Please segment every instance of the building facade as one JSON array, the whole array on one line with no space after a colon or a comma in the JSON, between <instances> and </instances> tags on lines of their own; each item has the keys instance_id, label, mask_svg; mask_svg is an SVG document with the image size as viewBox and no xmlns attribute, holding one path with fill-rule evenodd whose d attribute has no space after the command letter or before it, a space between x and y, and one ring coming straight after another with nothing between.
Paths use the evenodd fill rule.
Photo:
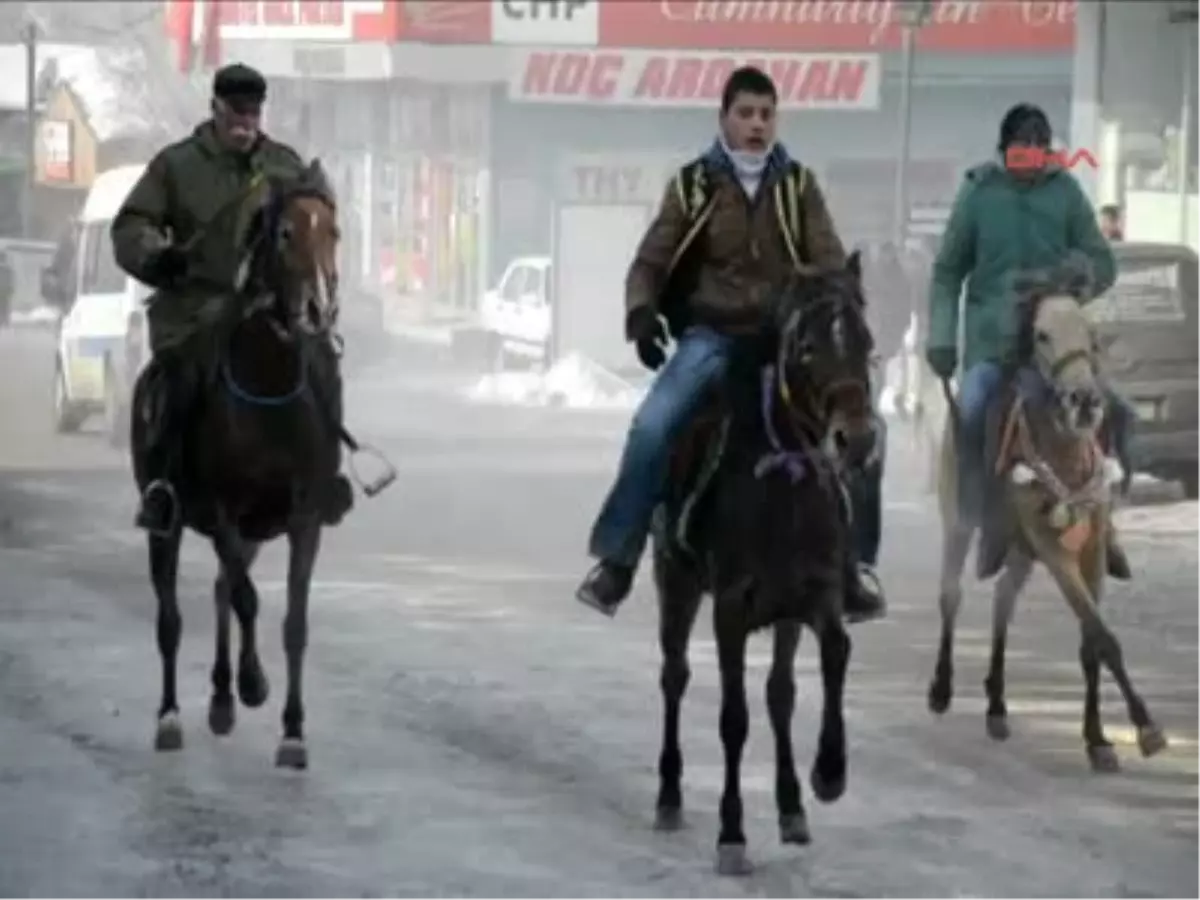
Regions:
<instances>
[{"instance_id":1,"label":"building facade","mask_svg":"<svg viewBox=\"0 0 1200 900\"><path fill-rule=\"evenodd\" d=\"M672 167L698 154L714 138L720 82L735 64L760 62L775 76L783 96L781 134L792 153L819 173L848 242L871 241L889 232L897 155L903 73L898 4L892 0L846 4L801 0L732 4L710 0L485 0L259 3L174 0L167 20L181 61L207 56L209 65L238 58L261 68L270 77L269 127L334 169L344 208L354 210L347 232L346 274L425 307L468 309L513 255L550 253L556 202L635 202L652 208ZM1041 103L1064 134L1070 125L1077 7L1071 2L938 1L917 36L913 70L910 193L913 208L946 207L964 168L991 156L1003 110L1021 100Z\"/></svg>"}]
</instances>

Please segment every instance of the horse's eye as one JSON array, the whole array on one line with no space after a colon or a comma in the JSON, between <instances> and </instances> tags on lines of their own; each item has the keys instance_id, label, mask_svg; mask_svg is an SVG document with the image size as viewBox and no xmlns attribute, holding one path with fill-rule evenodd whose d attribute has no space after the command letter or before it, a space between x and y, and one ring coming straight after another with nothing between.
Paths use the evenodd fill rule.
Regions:
<instances>
[{"instance_id":1,"label":"horse's eye","mask_svg":"<svg viewBox=\"0 0 1200 900\"><path fill-rule=\"evenodd\" d=\"M1050 337L1048 333L1042 330L1037 330L1035 333L1035 338L1038 343L1047 343L1050 341Z\"/></svg>"}]
</instances>

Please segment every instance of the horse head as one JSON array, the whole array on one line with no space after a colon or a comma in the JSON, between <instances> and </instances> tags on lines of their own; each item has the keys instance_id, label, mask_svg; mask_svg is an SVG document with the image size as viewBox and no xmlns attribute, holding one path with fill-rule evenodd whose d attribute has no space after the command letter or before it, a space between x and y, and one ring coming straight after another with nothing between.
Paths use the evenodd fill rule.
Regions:
<instances>
[{"instance_id":1,"label":"horse head","mask_svg":"<svg viewBox=\"0 0 1200 900\"><path fill-rule=\"evenodd\" d=\"M853 252L842 269L828 270L805 268L792 278L776 303L777 351L777 373L788 404L804 429L821 442L831 441L839 451L861 452L874 444L874 421L871 407L870 374L873 339L867 323L859 252Z\"/></svg>"},{"instance_id":2,"label":"horse head","mask_svg":"<svg viewBox=\"0 0 1200 900\"><path fill-rule=\"evenodd\" d=\"M1091 297L1093 288L1090 267L1082 257L1074 256L1055 268L1022 273L1013 284L1018 297L1017 361L1036 370L1050 387L1051 412L1065 429L1080 436L1091 436L1099 428L1104 414L1104 394L1101 386L1094 330L1081 305Z\"/></svg>"},{"instance_id":3,"label":"horse head","mask_svg":"<svg viewBox=\"0 0 1200 900\"><path fill-rule=\"evenodd\" d=\"M299 331L312 335L325 334L335 325L339 309L338 298L337 246L341 235L336 220L336 199L319 161L314 159L303 172L288 179L265 177L248 202L249 215L239 243L243 254L237 277L237 287L240 294L260 295L269 301L269 308L278 314L289 333Z\"/></svg>"}]
</instances>

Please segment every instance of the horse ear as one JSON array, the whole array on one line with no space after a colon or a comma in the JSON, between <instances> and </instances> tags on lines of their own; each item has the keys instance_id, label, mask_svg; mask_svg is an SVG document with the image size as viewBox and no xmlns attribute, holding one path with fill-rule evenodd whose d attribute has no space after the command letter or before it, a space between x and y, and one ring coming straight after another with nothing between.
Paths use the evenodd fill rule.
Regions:
<instances>
[{"instance_id":1,"label":"horse ear","mask_svg":"<svg viewBox=\"0 0 1200 900\"><path fill-rule=\"evenodd\" d=\"M856 278L861 278L862 273L861 252L858 248L850 253L847 259L846 265L846 269L850 274Z\"/></svg>"}]
</instances>

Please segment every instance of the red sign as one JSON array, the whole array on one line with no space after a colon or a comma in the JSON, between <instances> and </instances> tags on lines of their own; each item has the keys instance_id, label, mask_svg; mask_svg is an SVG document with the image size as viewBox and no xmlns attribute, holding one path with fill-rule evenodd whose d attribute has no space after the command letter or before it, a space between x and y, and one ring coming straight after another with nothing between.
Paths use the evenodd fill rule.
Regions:
<instances>
[{"instance_id":1,"label":"red sign","mask_svg":"<svg viewBox=\"0 0 1200 900\"><path fill-rule=\"evenodd\" d=\"M396 38L399 9L395 0L293 0L289 2L246 2L242 0L169 0L167 12L168 35L179 44L193 43L198 30L193 20L206 20L209 16L202 8L210 8L214 11L220 37L225 39L262 40L331 41L362 43L392 43Z\"/></svg>"},{"instance_id":2,"label":"red sign","mask_svg":"<svg viewBox=\"0 0 1200 900\"><path fill-rule=\"evenodd\" d=\"M1094 170L1099 167L1095 156L1087 149L1067 150L1046 149L1034 146L1012 146L1005 151L1005 166L1011 171L1021 171L1040 170L1049 166L1063 168L1069 171L1083 164Z\"/></svg>"},{"instance_id":3,"label":"red sign","mask_svg":"<svg viewBox=\"0 0 1200 900\"><path fill-rule=\"evenodd\" d=\"M756 65L770 73L778 88L781 107L816 109L877 109L879 102L880 67L878 56L839 54L734 54L633 51L528 51L516 57L518 63L509 80L509 98L521 102L598 104L632 106L716 107L728 76L739 66Z\"/></svg>"},{"instance_id":4,"label":"red sign","mask_svg":"<svg viewBox=\"0 0 1200 900\"><path fill-rule=\"evenodd\" d=\"M726 2L722 0L642 0L627 2L600 2L599 33L601 46L620 47L852 51L891 50L901 46L901 5L895 0L776 0L772 2ZM1074 45L1076 0L1031 0L1022 3L1009 0L978 0L974 2L935 0L929 21L917 31L916 43L919 48L948 51L985 52L1069 51Z\"/></svg>"},{"instance_id":5,"label":"red sign","mask_svg":"<svg viewBox=\"0 0 1200 900\"><path fill-rule=\"evenodd\" d=\"M403 0L399 5L399 40L408 42L437 44L485 44L491 41L492 3L481 0Z\"/></svg>"}]
</instances>

